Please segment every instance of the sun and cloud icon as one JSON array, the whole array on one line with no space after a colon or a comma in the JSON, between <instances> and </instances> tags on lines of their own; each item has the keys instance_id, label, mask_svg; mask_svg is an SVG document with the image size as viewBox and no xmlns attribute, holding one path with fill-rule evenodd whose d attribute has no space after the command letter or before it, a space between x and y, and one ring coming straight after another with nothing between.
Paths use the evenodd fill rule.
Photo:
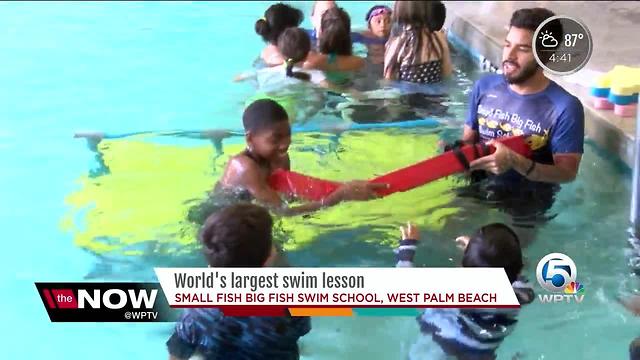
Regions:
<instances>
[{"instance_id":1,"label":"sun and cloud icon","mask_svg":"<svg viewBox=\"0 0 640 360\"><path fill-rule=\"evenodd\" d=\"M548 31L545 31L540 34L541 43L543 47L550 48L554 48L558 46L558 41L553 37L552 33Z\"/></svg>"}]
</instances>

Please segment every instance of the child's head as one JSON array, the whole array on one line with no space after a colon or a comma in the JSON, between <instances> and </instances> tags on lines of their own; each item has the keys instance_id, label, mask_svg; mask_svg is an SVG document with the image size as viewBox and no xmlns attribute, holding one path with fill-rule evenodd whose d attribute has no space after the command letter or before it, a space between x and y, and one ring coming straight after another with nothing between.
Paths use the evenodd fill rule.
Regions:
<instances>
[{"instance_id":1,"label":"child's head","mask_svg":"<svg viewBox=\"0 0 640 360\"><path fill-rule=\"evenodd\" d=\"M255 30L257 34L261 35L265 42L275 45L277 44L277 40L280 35L286 28L299 26L303 19L303 13L299 10L290 6L280 3L270 6L265 12L264 17L258 20L255 24Z\"/></svg>"},{"instance_id":2,"label":"child's head","mask_svg":"<svg viewBox=\"0 0 640 360\"><path fill-rule=\"evenodd\" d=\"M267 160L274 160L288 156L287 155L288 148L291 142L291 130L285 109L279 104L273 100L269 99L261 99L253 102L246 108L243 114L243 124L245 131L245 137L248 148L251 152Z\"/></svg>"},{"instance_id":3,"label":"child's head","mask_svg":"<svg viewBox=\"0 0 640 360\"><path fill-rule=\"evenodd\" d=\"M633 340L630 344L629 349L629 359L632 360L640 360L640 337L638 337Z\"/></svg>"},{"instance_id":4,"label":"child's head","mask_svg":"<svg viewBox=\"0 0 640 360\"><path fill-rule=\"evenodd\" d=\"M316 33L320 32L321 24L321 20L324 13L328 10L336 7L335 1L315 1L312 7L311 18L312 25Z\"/></svg>"},{"instance_id":5,"label":"child's head","mask_svg":"<svg viewBox=\"0 0 640 360\"><path fill-rule=\"evenodd\" d=\"M388 6L380 5L374 5L367 13L365 19L371 32L376 36L381 38L385 38L389 36L391 28L391 18L392 10Z\"/></svg>"},{"instance_id":6,"label":"child's head","mask_svg":"<svg viewBox=\"0 0 640 360\"><path fill-rule=\"evenodd\" d=\"M427 29L430 31L438 31L443 27L446 16L446 9L444 4L440 1L396 1L393 13L394 17L394 21L402 25L409 25L416 28L423 29L421 28Z\"/></svg>"},{"instance_id":7,"label":"child's head","mask_svg":"<svg viewBox=\"0 0 640 360\"><path fill-rule=\"evenodd\" d=\"M267 261L272 253L272 229L273 221L268 211L261 207L247 203L242 203L226 207L209 216L205 222L200 233L200 240L203 245L203 252L208 262L211 267L262 267Z\"/></svg>"},{"instance_id":8,"label":"child's head","mask_svg":"<svg viewBox=\"0 0 640 360\"><path fill-rule=\"evenodd\" d=\"M503 267L511 283L515 282L523 266L522 254L518 237L508 226L499 223L495 223L481 227L473 237L469 240L465 250L462 262L462 267Z\"/></svg>"},{"instance_id":9,"label":"child's head","mask_svg":"<svg viewBox=\"0 0 640 360\"><path fill-rule=\"evenodd\" d=\"M349 15L341 8L331 8L322 15L319 39L319 51L324 54L348 55L352 55L352 49L350 19Z\"/></svg>"},{"instance_id":10,"label":"child's head","mask_svg":"<svg viewBox=\"0 0 640 360\"><path fill-rule=\"evenodd\" d=\"M302 72L293 72L293 68L294 64L304 61L306 59L311 48L311 42L307 33L303 30L299 28L287 28L280 36L278 40L278 49L285 61L287 76L294 77L303 80L310 80L310 75Z\"/></svg>"}]
</instances>

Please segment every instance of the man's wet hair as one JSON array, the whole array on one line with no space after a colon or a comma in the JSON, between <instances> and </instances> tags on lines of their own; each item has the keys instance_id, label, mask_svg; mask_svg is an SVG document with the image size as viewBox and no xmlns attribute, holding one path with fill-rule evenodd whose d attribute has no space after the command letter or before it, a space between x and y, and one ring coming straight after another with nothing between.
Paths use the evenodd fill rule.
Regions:
<instances>
[{"instance_id":1,"label":"man's wet hair","mask_svg":"<svg viewBox=\"0 0 640 360\"><path fill-rule=\"evenodd\" d=\"M248 203L242 203L226 207L209 216L202 227L199 237L206 260L211 267L262 267L270 255L272 247L272 231L273 221L268 211L264 208Z\"/></svg>"},{"instance_id":2,"label":"man's wet hair","mask_svg":"<svg viewBox=\"0 0 640 360\"><path fill-rule=\"evenodd\" d=\"M269 128L276 124L284 121L288 121L288 116L286 110L279 104L275 101L270 99L262 99L254 101L245 110L242 118L245 131L250 131L255 133Z\"/></svg>"},{"instance_id":3,"label":"man's wet hair","mask_svg":"<svg viewBox=\"0 0 640 360\"><path fill-rule=\"evenodd\" d=\"M463 267L503 267L511 283L515 282L523 266L522 254L519 239L515 232L505 224L498 223L494 223L482 227L477 231L469 241L464 253L462 263Z\"/></svg>"},{"instance_id":4,"label":"man's wet hair","mask_svg":"<svg viewBox=\"0 0 640 360\"><path fill-rule=\"evenodd\" d=\"M555 15L553 12L545 8L532 8L520 9L514 12L511 18L510 27L514 27L528 30L534 33L542 23ZM550 32L553 37L559 41L563 38L563 31L562 24L558 21L553 21L546 25L544 30ZM551 61L547 58L542 60L545 64ZM534 43L538 39L533 39Z\"/></svg>"}]
</instances>

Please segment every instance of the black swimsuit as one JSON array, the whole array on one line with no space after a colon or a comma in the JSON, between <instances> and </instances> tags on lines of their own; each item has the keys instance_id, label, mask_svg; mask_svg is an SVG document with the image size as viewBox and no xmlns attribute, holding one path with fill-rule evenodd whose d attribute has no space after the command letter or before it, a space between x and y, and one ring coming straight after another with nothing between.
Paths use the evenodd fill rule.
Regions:
<instances>
[{"instance_id":1,"label":"black swimsuit","mask_svg":"<svg viewBox=\"0 0 640 360\"><path fill-rule=\"evenodd\" d=\"M400 67L399 74L399 80L417 83L439 83L442 79L442 60L432 60L425 63L414 65L404 65Z\"/></svg>"}]
</instances>

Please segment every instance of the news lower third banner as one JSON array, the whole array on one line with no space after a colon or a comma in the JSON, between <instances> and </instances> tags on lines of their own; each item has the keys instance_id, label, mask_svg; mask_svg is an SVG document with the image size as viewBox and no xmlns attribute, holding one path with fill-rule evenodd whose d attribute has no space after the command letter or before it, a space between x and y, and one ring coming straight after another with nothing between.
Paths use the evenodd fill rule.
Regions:
<instances>
[{"instance_id":1,"label":"news lower third banner","mask_svg":"<svg viewBox=\"0 0 640 360\"><path fill-rule=\"evenodd\" d=\"M209 268L205 269L189 268L155 268L156 274L169 304L173 308L213 307L222 309L226 315L284 315L288 313L294 316L344 316L372 314L379 315L395 315L420 308L434 307L447 308L493 308L520 307L504 269L498 268L258 268Z\"/></svg>"},{"instance_id":2,"label":"news lower third banner","mask_svg":"<svg viewBox=\"0 0 640 360\"><path fill-rule=\"evenodd\" d=\"M148 282L142 283L113 282L107 283L86 282L52 283L37 282L36 287L52 322L169 322L177 319L183 308L217 308L227 316L387 316L417 315L420 308L516 308L520 306L504 270L499 268L155 268L159 283Z\"/></svg>"}]
</instances>

